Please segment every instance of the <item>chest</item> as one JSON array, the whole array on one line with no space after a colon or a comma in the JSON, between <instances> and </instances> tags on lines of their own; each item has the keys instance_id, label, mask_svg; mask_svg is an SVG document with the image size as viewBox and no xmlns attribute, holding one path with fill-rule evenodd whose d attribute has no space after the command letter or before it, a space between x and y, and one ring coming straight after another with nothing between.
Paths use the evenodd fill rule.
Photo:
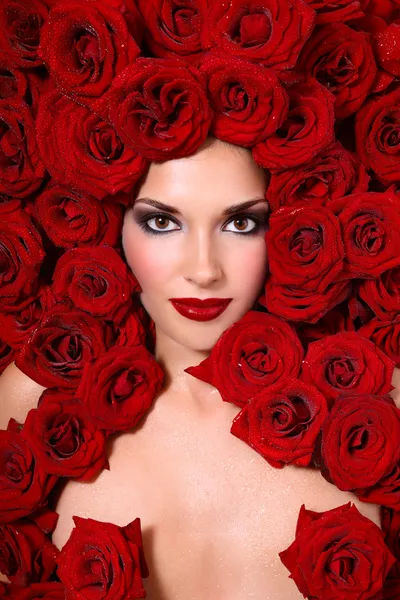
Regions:
<instances>
[{"instance_id":1,"label":"chest","mask_svg":"<svg viewBox=\"0 0 400 600\"><path fill-rule=\"evenodd\" d=\"M151 576L144 581L148 600L197 600L217 598L221 600L241 600L245 597L262 600L286 597L294 600L302 597L278 558L278 553L289 545L294 538L299 508L303 502L312 510L327 510L356 497L338 490L325 481L318 472L292 467L281 470L274 469L253 450L230 433L231 415L219 416L214 420L195 424L184 414L175 414L172 419L153 419L133 433L123 434L110 442L109 451L110 471L104 470L93 483L68 482L59 497L55 508L60 515L53 541L61 549L72 531L74 515L125 525L138 516L141 520L144 548Z\"/></svg>"}]
</instances>

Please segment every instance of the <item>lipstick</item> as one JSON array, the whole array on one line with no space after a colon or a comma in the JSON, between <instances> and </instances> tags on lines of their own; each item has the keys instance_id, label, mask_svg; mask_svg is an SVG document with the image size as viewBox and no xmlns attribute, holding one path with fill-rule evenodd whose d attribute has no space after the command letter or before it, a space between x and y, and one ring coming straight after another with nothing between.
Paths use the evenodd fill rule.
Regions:
<instances>
[{"instance_id":1,"label":"lipstick","mask_svg":"<svg viewBox=\"0 0 400 600\"><path fill-rule=\"evenodd\" d=\"M192 320L201 321L207 321L217 318L226 309L232 298L223 299L221 298L210 298L203 300L195 298L171 298L170 301L176 310L183 316Z\"/></svg>"}]
</instances>

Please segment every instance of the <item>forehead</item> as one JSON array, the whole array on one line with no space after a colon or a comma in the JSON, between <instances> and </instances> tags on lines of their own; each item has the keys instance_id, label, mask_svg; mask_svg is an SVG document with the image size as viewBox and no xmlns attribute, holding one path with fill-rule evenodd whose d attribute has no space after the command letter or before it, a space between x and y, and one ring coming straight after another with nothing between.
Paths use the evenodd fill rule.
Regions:
<instances>
[{"instance_id":1,"label":"forehead","mask_svg":"<svg viewBox=\"0 0 400 600\"><path fill-rule=\"evenodd\" d=\"M264 197L267 185L267 177L265 171L256 165L249 150L243 148L221 143L212 143L201 148L199 152L192 156L160 163L153 162L150 166L146 177L138 192L137 197L148 196L172 205L186 208L209 205L222 208L235 202L242 202L255 197Z\"/></svg>"}]
</instances>

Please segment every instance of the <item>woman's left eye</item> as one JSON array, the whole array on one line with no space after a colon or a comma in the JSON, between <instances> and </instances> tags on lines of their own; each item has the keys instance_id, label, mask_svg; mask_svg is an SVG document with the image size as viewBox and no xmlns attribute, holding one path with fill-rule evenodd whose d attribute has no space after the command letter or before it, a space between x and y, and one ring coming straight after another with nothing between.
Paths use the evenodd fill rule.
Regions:
<instances>
[{"instance_id":1,"label":"woman's left eye","mask_svg":"<svg viewBox=\"0 0 400 600\"><path fill-rule=\"evenodd\" d=\"M228 223L234 223L236 228L238 223L239 225L238 229L233 233L253 233L259 229L260 223L258 219L252 217L246 216L237 216ZM251 221L253 221L254 225L250 230L246 229ZM243 229L243 223L245 224Z\"/></svg>"}]
</instances>

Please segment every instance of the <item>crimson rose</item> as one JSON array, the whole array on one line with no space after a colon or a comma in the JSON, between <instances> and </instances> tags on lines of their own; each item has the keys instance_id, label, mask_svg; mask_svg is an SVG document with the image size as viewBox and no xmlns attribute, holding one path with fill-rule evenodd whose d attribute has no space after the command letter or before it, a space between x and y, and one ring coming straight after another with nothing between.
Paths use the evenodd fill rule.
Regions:
<instances>
[{"instance_id":1,"label":"crimson rose","mask_svg":"<svg viewBox=\"0 0 400 600\"><path fill-rule=\"evenodd\" d=\"M94 197L81 191L75 191L66 186L55 184L46 188L44 192L35 198L35 209L37 218L49 238L57 247L68 248L106 244L113 246L117 245L122 225L122 206L116 202L121 198L119 194L101 202Z\"/></svg>"},{"instance_id":2,"label":"crimson rose","mask_svg":"<svg viewBox=\"0 0 400 600\"><path fill-rule=\"evenodd\" d=\"M104 433L97 429L80 402L64 398L63 402L57 401L57 395L53 400L47 395L38 409L30 409L20 434L29 444L41 466L47 473L63 477L73 477L83 481L89 481L104 468L108 468L108 461L106 455Z\"/></svg>"},{"instance_id":3,"label":"crimson rose","mask_svg":"<svg viewBox=\"0 0 400 600\"><path fill-rule=\"evenodd\" d=\"M1 266L0 277L0 309L12 311L19 302L29 303L29 296L35 295L39 286L39 275L45 254L41 236L30 217L21 210L12 213L6 218L0 220L0 262ZM17 308L22 309L21 305Z\"/></svg>"},{"instance_id":4,"label":"crimson rose","mask_svg":"<svg viewBox=\"0 0 400 600\"><path fill-rule=\"evenodd\" d=\"M66 591L64 585L60 582L49 582L45 583L34 583L27 588L19 589L12 589L10 596L5 596L6 599L10 598L10 600L37 600L41 599L46 600L65 600L66 596Z\"/></svg>"},{"instance_id":5,"label":"crimson rose","mask_svg":"<svg viewBox=\"0 0 400 600\"><path fill-rule=\"evenodd\" d=\"M355 135L357 154L368 170L373 171L378 179L386 186L398 181L400 165L398 132L399 122L400 89L395 89L394 91L377 96L372 96L356 114L355 127Z\"/></svg>"},{"instance_id":6,"label":"crimson rose","mask_svg":"<svg viewBox=\"0 0 400 600\"><path fill-rule=\"evenodd\" d=\"M41 30L39 55L47 65L50 74L60 89L82 96L100 96L110 85L114 77L139 55L140 50L128 30L127 23L120 12L105 2L91 2L79 3L74 0L63 0L63 2L55 5L50 12L47 20Z\"/></svg>"},{"instance_id":7,"label":"crimson rose","mask_svg":"<svg viewBox=\"0 0 400 600\"><path fill-rule=\"evenodd\" d=\"M345 150L339 142L336 142L303 165L295 168L277 172L272 172L266 195L272 212L283 206L311 204L311 206L328 205L330 201L347 195L354 192L362 192L368 189L369 178L364 167L354 154Z\"/></svg>"},{"instance_id":8,"label":"crimson rose","mask_svg":"<svg viewBox=\"0 0 400 600\"><path fill-rule=\"evenodd\" d=\"M193 62L201 57L206 42L204 32L209 8L209 0L151 0L137 0L137 4L145 24L144 33L146 46L149 50L152 56L163 57L171 57L180 56L188 61Z\"/></svg>"},{"instance_id":9,"label":"crimson rose","mask_svg":"<svg viewBox=\"0 0 400 600\"><path fill-rule=\"evenodd\" d=\"M73 516L75 526L67 542L63 547L57 560L59 566L57 574L66 587L68 598L77 599L89 597L93 600L134 600L147 597L141 579L149 575L144 553L139 517L122 528L110 523Z\"/></svg>"},{"instance_id":10,"label":"crimson rose","mask_svg":"<svg viewBox=\"0 0 400 600\"><path fill-rule=\"evenodd\" d=\"M71 100L55 90L42 95L36 122L38 144L42 158L54 181L78 189L83 190L101 200L107 195L130 190L145 170L146 161L133 150L124 144L112 125L89 108Z\"/></svg>"},{"instance_id":11,"label":"crimson rose","mask_svg":"<svg viewBox=\"0 0 400 600\"><path fill-rule=\"evenodd\" d=\"M331 403L341 395L358 394L385 395L393 389L391 383L394 367L393 361L369 340L364 337L358 332L349 331L335 334L313 342L308 346L307 353L302 364L301 379L316 386Z\"/></svg>"},{"instance_id":12,"label":"crimson rose","mask_svg":"<svg viewBox=\"0 0 400 600\"><path fill-rule=\"evenodd\" d=\"M400 314L400 266L394 266L381 274L380 276L374 279L367 279L360 282L358 292L360 297L372 310L379 319L384 320L393 320Z\"/></svg>"},{"instance_id":13,"label":"crimson rose","mask_svg":"<svg viewBox=\"0 0 400 600\"><path fill-rule=\"evenodd\" d=\"M6 0L0 4L0 27L2 34L0 37L0 45L9 57L9 62L17 64L22 67L27 68L40 66L42 62L38 54L40 38L40 31L48 16L48 3L43 0L30 0L28 3L24 0Z\"/></svg>"},{"instance_id":14,"label":"crimson rose","mask_svg":"<svg viewBox=\"0 0 400 600\"><path fill-rule=\"evenodd\" d=\"M155 397L161 389L164 378L164 371L144 346L116 346L103 353L94 363L88 363L84 371L76 394L83 402L95 425L102 429L113 432L129 430L136 426L150 408Z\"/></svg>"},{"instance_id":15,"label":"crimson rose","mask_svg":"<svg viewBox=\"0 0 400 600\"><path fill-rule=\"evenodd\" d=\"M155 161L178 158L194 154L207 138L212 116L205 88L205 79L199 70L180 59L154 58L139 57L114 79L111 87L98 102L96 109L113 123L121 139L135 151L145 158Z\"/></svg>"},{"instance_id":16,"label":"crimson rose","mask_svg":"<svg viewBox=\"0 0 400 600\"><path fill-rule=\"evenodd\" d=\"M273 315L251 310L224 332L213 347L210 356L203 360L199 365L188 367L184 371L216 387L219 391L224 401L231 402L241 407L247 404L250 399L266 386L271 385L286 376L297 376L299 372L304 353L303 348L292 326Z\"/></svg>"},{"instance_id":17,"label":"crimson rose","mask_svg":"<svg viewBox=\"0 0 400 600\"><path fill-rule=\"evenodd\" d=\"M369 339L378 347L390 358L395 362L396 367L400 368L400 314L393 320L387 320L383 321L375 317L359 329L358 332L365 337Z\"/></svg>"},{"instance_id":18,"label":"crimson rose","mask_svg":"<svg viewBox=\"0 0 400 600\"><path fill-rule=\"evenodd\" d=\"M362 9L360 0L336 0L333 2L329 0L305 0L309 7L316 11L316 25L335 22L342 22L355 19L364 16Z\"/></svg>"},{"instance_id":19,"label":"crimson rose","mask_svg":"<svg viewBox=\"0 0 400 600\"><path fill-rule=\"evenodd\" d=\"M55 298L50 286L46 285L39 286L39 291L36 295L21 301L20 305L16 303L13 307L13 312L0 312L0 324L1 338L10 344L14 349L19 350L27 340L31 336L43 317L47 312L56 302Z\"/></svg>"},{"instance_id":20,"label":"crimson rose","mask_svg":"<svg viewBox=\"0 0 400 600\"><path fill-rule=\"evenodd\" d=\"M265 293L261 295L258 300L261 305L266 307L270 312L281 317L281 318L293 321L315 323L325 316L329 311L342 302L350 295L351 289L351 285L349 281L342 281L334 282L321 291L311 291L305 287L295 287L291 285L280 284L274 277L270 276L267 280L265 288Z\"/></svg>"},{"instance_id":21,"label":"crimson rose","mask_svg":"<svg viewBox=\"0 0 400 600\"><path fill-rule=\"evenodd\" d=\"M373 486L392 471L400 459L400 447L398 442L400 438L400 411L389 398L365 394L337 399L322 428L321 454L323 463L321 471L324 476L341 490L349 490L357 492Z\"/></svg>"},{"instance_id":22,"label":"crimson rose","mask_svg":"<svg viewBox=\"0 0 400 600\"><path fill-rule=\"evenodd\" d=\"M7 523L28 515L45 504L47 496L57 481L57 477L49 477L38 461L27 443L12 424L12 431L9 424L9 430L0 430L0 523Z\"/></svg>"},{"instance_id":23,"label":"crimson rose","mask_svg":"<svg viewBox=\"0 0 400 600\"><path fill-rule=\"evenodd\" d=\"M39 150L35 127L35 122L30 109L20 98L0 100L0 129L2 133L0 141L0 156L1 166L0 193L19 198L26 198L41 186L45 176L45 167Z\"/></svg>"},{"instance_id":24,"label":"crimson rose","mask_svg":"<svg viewBox=\"0 0 400 600\"><path fill-rule=\"evenodd\" d=\"M355 30L343 23L330 23L315 30L302 51L298 66L305 73L314 77L335 96L335 114L338 119L343 119L358 111L363 104L374 83L377 69L368 33Z\"/></svg>"},{"instance_id":25,"label":"crimson rose","mask_svg":"<svg viewBox=\"0 0 400 600\"><path fill-rule=\"evenodd\" d=\"M348 600L372 600L381 590L387 575L395 560L384 543L383 533L378 526L359 512L355 505L349 503L324 512L308 511L303 504L300 510L296 531L296 539L287 549L279 554L282 561L304 597L322 600L337 600L342 597Z\"/></svg>"},{"instance_id":26,"label":"crimson rose","mask_svg":"<svg viewBox=\"0 0 400 600\"><path fill-rule=\"evenodd\" d=\"M212 2L206 31L209 43L217 46L224 53L245 58L268 67L281 70L290 69L295 66L300 50L310 35L314 25L315 13L301 0L232 0L228 3L222 2Z\"/></svg>"},{"instance_id":27,"label":"crimson rose","mask_svg":"<svg viewBox=\"0 0 400 600\"><path fill-rule=\"evenodd\" d=\"M248 444L268 461L270 465L277 468L281 468L288 464L293 464L304 467L310 464L316 441L328 412L325 397L314 387L289 377L285 378L271 386L265 387L255 396L249 402L234 419L231 429L231 433Z\"/></svg>"},{"instance_id":28,"label":"crimson rose","mask_svg":"<svg viewBox=\"0 0 400 600\"><path fill-rule=\"evenodd\" d=\"M105 351L108 346L109 327L103 322L82 311L71 309L68 305L60 303L51 308L42 320L39 326L23 346L15 362L16 366L29 377L44 387L76 388L82 376L82 372L85 364Z\"/></svg>"},{"instance_id":29,"label":"crimson rose","mask_svg":"<svg viewBox=\"0 0 400 600\"><path fill-rule=\"evenodd\" d=\"M385 534L385 541L391 552L399 562L400 559L400 514L399 512L387 507L381 507L381 521L382 529Z\"/></svg>"},{"instance_id":30,"label":"crimson rose","mask_svg":"<svg viewBox=\"0 0 400 600\"><path fill-rule=\"evenodd\" d=\"M288 97L274 70L253 64L234 56L211 53L200 63L200 68L205 74L207 78L207 84L211 107L214 111L214 117L211 126L211 132L219 139L246 147L252 146L273 134L282 124L287 115L288 105Z\"/></svg>"},{"instance_id":31,"label":"crimson rose","mask_svg":"<svg viewBox=\"0 0 400 600\"><path fill-rule=\"evenodd\" d=\"M58 301L68 301L77 308L97 317L119 323L132 307L132 295L138 288L137 282L126 264L115 249L105 245L100 246L71 249L65 252L57 262L53 275L53 291Z\"/></svg>"},{"instance_id":32,"label":"crimson rose","mask_svg":"<svg viewBox=\"0 0 400 600\"><path fill-rule=\"evenodd\" d=\"M0 525L0 572L8 577L11 582L19 586L26 586L30 583L46 581L52 576L55 570L58 551L38 524L25 518L6 524Z\"/></svg>"},{"instance_id":33,"label":"crimson rose","mask_svg":"<svg viewBox=\"0 0 400 600\"><path fill-rule=\"evenodd\" d=\"M254 160L262 167L272 170L281 170L296 167L308 162L320 152L326 149L334 140L334 96L313 78L309 78L288 87L290 102L288 116L276 133L264 141L255 145L252 150Z\"/></svg>"},{"instance_id":34,"label":"crimson rose","mask_svg":"<svg viewBox=\"0 0 400 600\"><path fill-rule=\"evenodd\" d=\"M270 274L282 285L292 286L317 292L325 290L329 284L333 283L340 279L343 271L344 251L339 220L327 207L301 206L303 207L284 207L271 214L268 231L266 237Z\"/></svg>"},{"instance_id":35,"label":"crimson rose","mask_svg":"<svg viewBox=\"0 0 400 600\"><path fill-rule=\"evenodd\" d=\"M338 216L342 231L346 256L345 260L346 272L350 277L367 278L376 278L385 271L400 264L400 200L396 194L389 190L383 193L369 192L354 194L332 202L330 206Z\"/></svg>"}]
</instances>

